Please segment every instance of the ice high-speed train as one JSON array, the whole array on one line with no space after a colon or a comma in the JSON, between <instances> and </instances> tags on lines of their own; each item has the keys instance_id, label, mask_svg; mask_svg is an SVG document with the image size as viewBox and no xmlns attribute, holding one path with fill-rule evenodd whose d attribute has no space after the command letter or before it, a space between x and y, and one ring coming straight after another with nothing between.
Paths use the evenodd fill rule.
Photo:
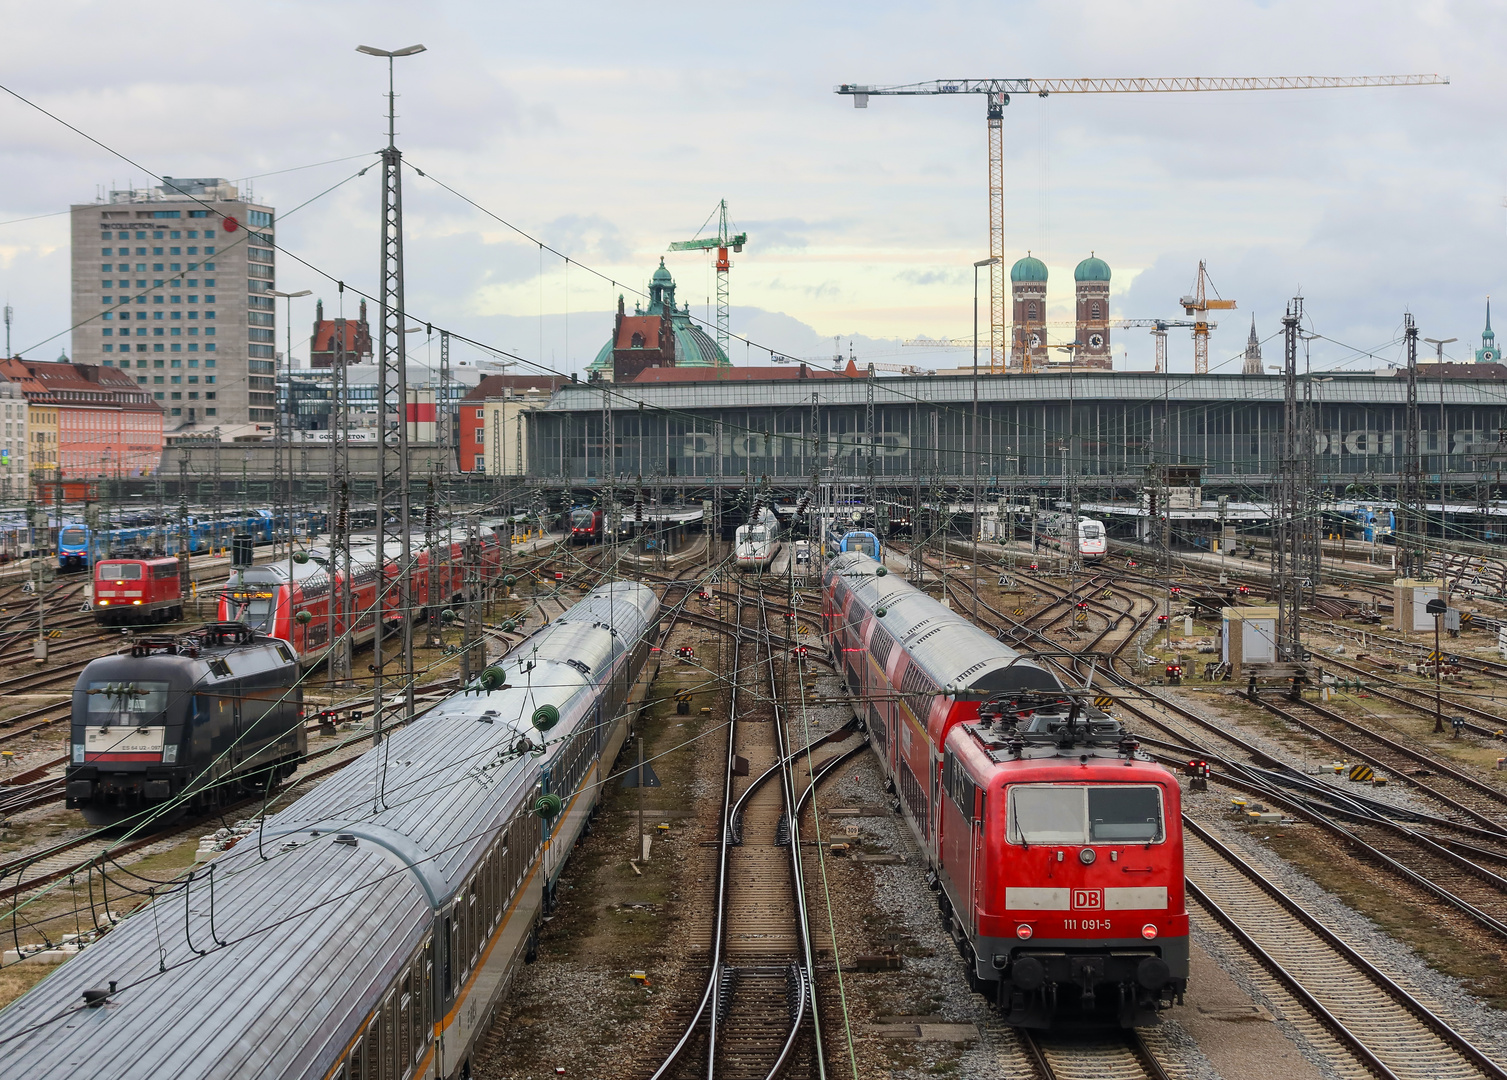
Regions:
<instances>
[{"instance_id":1,"label":"ice high-speed train","mask_svg":"<svg viewBox=\"0 0 1507 1080\"><path fill-rule=\"evenodd\" d=\"M1102 521L1086 517L1079 517L1075 530L1070 513L1047 513L1040 516L1038 541L1041 545L1058 550L1069 550L1069 546L1076 541L1078 554L1084 561L1096 561L1103 558L1106 552L1106 531Z\"/></svg>"},{"instance_id":2,"label":"ice high-speed train","mask_svg":"<svg viewBox=\"0 0 1507 1080\"><path fill-rule=\"evenodd\" d=\"M774 512L765 507L758 512L750 522L737 528L734 539L734 550L736 565L743 570L768 568L780 548L780 522Z\"/></svg>"},{"instance_id":3,"label":"ice high-speed train","mask_svg":"<svg viewBox=\"0 0 1507 1080\"><path fill-rule=\"evenodd\" d=\"M622 745L657 632L660 602L645 585L623 582L602 586L511 652L470 691L455 694L323 783L210 864L197 867L0 1013L0 1044L7 1080L60 1077L303 1080L396 1080L470 1076L472 1054L518 967L535 948L537 923L551 904L559 873L601 792L602 778Z\"/></svg>"}]
</instances>

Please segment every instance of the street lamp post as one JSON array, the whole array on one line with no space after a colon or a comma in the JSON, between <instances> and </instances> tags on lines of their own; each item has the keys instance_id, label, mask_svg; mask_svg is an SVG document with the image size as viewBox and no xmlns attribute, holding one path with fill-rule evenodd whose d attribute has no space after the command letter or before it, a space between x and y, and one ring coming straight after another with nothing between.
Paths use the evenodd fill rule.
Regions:
<instances>
[{"instance_id":1,"label":"street lamp post","mask_svg":"<svg viewBox=\"0 0 1507 1080\"><path fill-rule=\"evenodd\" d=\"M998 256L974 262L973 336L972 413L970 447L973 471L972 554L972 584L974 617L978 616L978 547L981 528L980 505L978 428L979 424L979 369L978 360L979 338L978 305L979 288L978 283L979 269L1000 263Z\"/></svg>"}]
</instances>

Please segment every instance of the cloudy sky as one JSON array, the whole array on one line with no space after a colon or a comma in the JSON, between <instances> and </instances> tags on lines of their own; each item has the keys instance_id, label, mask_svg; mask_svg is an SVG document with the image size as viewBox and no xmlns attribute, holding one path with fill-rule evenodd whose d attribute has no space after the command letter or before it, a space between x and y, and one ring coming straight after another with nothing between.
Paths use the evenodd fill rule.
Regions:
<instances>
[{"instance_id":1,"label":"cloudy sky","mask_svg":"<svg viewBox=\"0 0 1507 1080\"><path fill-rule=\"evenodd\" d=\"M1050 265L1052 317L1071 318L1071 268L1092 250L1111 264L1116 318L1177 317L1202 257L1220 294L1240 306L1222 317L1210 351L1216 363L1241 351L1253 313L1262 338L1276 334L1286 299L1305 295L1315 366L1376 366L1398 358L1402 312L1413 310L1425 337L1460 337L1452 356L1478 344L1486 296L1499 294L1507 332L1507 173L1502 136L1507 5L1488 2L1247 2L680 4L303 3L148 5L3 0L7 45L1 83L118 152L127 162L13 98L0 94L0 293L15 308L14 348L43 359L69 348L68 205L160 175L251 177L256 198L280 210L279 242L318 271L280 255L279 288L310 288L332 304L335 278L372 292L377 279L377 170L349 180L384 142L385 64L353 49L425 43L428 53L399 61L399 139L410 163L434 179L405 175L408 303L414 316L565 370L583 367L606 338L617 293L643 285L670 241L694 236L722 197L750 242L732 270L733 329L756 343L732 347L734 362L762 362L761 347L813 358L853 344L861 362L963 364L965 353L921 354L900 339L971 332L971 262L987 254L986 127L981 98L877 98L859 112L833 86L962 77L1447 73L1450 86L1305 92L1021 97L1007 108L1006 248L1011 260L1030 250ZM705 316L714 281L706 256L668 255L683 297ZM1149 368L1150 336L1136 329L1115 335L1116 366ZM1172 368L1191 369L1191 342L1173 333ZM579 262L573 268L509 229L504 220Z\"/></svg>"}]
</instances>

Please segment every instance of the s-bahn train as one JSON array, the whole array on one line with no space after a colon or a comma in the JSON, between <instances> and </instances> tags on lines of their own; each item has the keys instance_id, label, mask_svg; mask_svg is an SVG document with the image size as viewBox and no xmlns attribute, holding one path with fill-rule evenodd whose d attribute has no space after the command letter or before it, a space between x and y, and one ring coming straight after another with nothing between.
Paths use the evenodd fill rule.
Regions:
<instances>
[{"instance_id":1,"label":"s-bahn train","mask_svg":"<svg viewBox=\"0 0 1507 1080\"><path fill-rule=\"evenodd\" d=\"M106 557L107 549L112 556L148 554L159 542L165 554L176 554L179 546L179 527L177 519L154 520L152 515L138 512L113 518L110 524L96 528L80 522L66 522L58 533L58 558L60 571L74 571L89 568L94 560ZM256 544L272 541L274 525L286 535L288 517L285 512L275 515L269 510L216 518L194 517L187 522L188 550L195 553L229 546L233 535L251 535ZM293 529L300 535L318 532L326 527L327 517L321 510L294 514Z\"/></svg>"},{"instance_id":2,"label":"s-bahn train","mask_svg":"<svg viewBox=\"0 0 1507 1080\"><path fill-rule=\"evenodd\" d=\"M569 536L572 543L596 543L602 540L604 515L601 510L587 507L580 507L570 511L568 516L569 526Z\"/></svg>"},{"instance_id":3,"label":"s-bahn train","mask_svg":"<svg viewBox=\"0 0 1507 1080\"><path fill-rule=\"evenodd\" d=\"M1056 676L1005 645L859 553L830 560L824 581L825 630L845 681L863 701L871 740L899 797L901 808L939 882L944 919L962 954L971 988L992 997L1009 1023L1032 1028L1079 1020L1133 1026L1154 1022L1157 1011L1181 997L1189 975L1179 783L1168 770L1144 757L1116 721L1064 692Z\"/></svg>"},{"instance_id":4,"label":"s-bahn train","mask_svg":"<svg viewBox=\"0 0 1507 1080\"><path fill-rule=\"evenodd\" d=\"M328 779L209 865L139 910L0 1013L0 1035L11 1080L76 1074L83 1060L92 1078L173 1077L177 1080L329 1080L405 1080L470 1076L474 1052L518 969L537 950L537 925L552 905L560 872L603 790L602 778L623 744L657 633L660 602L643 584L621 582L601 587L501 660L489 693L478 680Z\"/></svg>"},{"instance_id":5,"label":"s-bahn train","mask_svg":"<svg viewBox=\"0 0 1507 1080\"><path fill-rule=\"evenodd\" d=\"M881 561L881 546L878 536L874 532L865 530L845 530L834 527L828 531L828 554L834 555L850 552L860 552L869 556L877 561Z\"/></svg>"},{"instance_id":6,"label":"s-bahn train","mask_svg":"<svg viewBox=\"0 0 1507 1080\"><path fill-rule=\"evenodd\" d=\"M145 559L114 559L98 561L94 575L93 612L96 622L105 626L140 625L182 619L183 613L179 560L175 556Z\"/></svg>"},{"instance_id":7,"label":"s-bahn train","mask_svg":"<svg viewBox=\"0 0 1507 1080\"><path fill-rule=\"evenodd\" d=\"M396 589L390 588L401 555L397 545L389 545L383 573L379 582L376 544L351 545L351 609L343 608L343 573L331 573L326 552L316 550L303 562L290 563L281 560L257 565L233 574L220 597L219 615L222 620L243 622L255 629L291 644L300 659L311 664L324 657L330 643L330 615L332 603L335 611L334 632L337 639L351 630L353 647L371 640L375 633L375 613L379 589L383 592L382 615L390 623L400 620ZM435 580L441 602L448 603L461 594L463 586L463 544L459 542L427 548L416 539L413 548L414 565L410 578L415 618L426 618L431 575ZM490 581L498 572L501 556L501 541L486 533L480 542L479 565L482 581Z\"/></svg>"},{"instance_id":8,"label":"s-bahn train","mask_svg":"<svg viewBox=\"0 0 1507 1080\"><path fill-rule=\"evenodd\" d=\"M277 779L290 774L307 750L298 663L289 646L238 623L220 623L178 636L137 638L127 651L90 661L72 691L71 757L65 776L67 807L80 809L90 825L112 825L157 807L175 814L237 801L250 791L261 791L269 784L268 767Z\"/></svg>"},{"instance_id":9,"label":"s-bahn train","mask_svg":"<svg viewBox=\"0 0 1507 1080\"><path fill-rule=\"evenodd\" d=\"M1074 530L1071 514L1044 513L1039 518L1040 531L1038 537L1038 544L1061 551L1069 549L1068 545L1073 543L1075 533L1079 557L1086 561L1096 561L1103 558L1106 552L1106 531L1103 523L1096 519L1080 517Z\"/></svg>"},{"instance_id":10,"label":"s-bahn train","mask_svg":"<svg viewBox=\"0 0 1507 1080\"><path fill-rule=\"evenodd\" d=\"M749 522L736 528L734 538L734 554L737 567L742 570L765 569L771 564L780 547L780 523L776 514L765 506L759 510Z\"/></svg>"}]
</instances>

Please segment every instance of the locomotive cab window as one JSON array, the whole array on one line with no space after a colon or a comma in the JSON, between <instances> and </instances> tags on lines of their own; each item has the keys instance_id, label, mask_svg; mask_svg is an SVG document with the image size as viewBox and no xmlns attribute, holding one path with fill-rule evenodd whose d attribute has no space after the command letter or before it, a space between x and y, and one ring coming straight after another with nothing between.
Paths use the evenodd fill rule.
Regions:
<instances>
[{"instance_id":1,"label":"locomotive cab window","mask_svg":"<svg viewBox=\"0 0 1507 1080\"><path fill-rule=\"evenodd\" d=\"M1161 793L1159 787L1110 785L1094 786L1020 785L1010 787L1007 832L1008 842L1026 845L1158 843L1164 839Z\"/></svg>"},{"instance_id":2,"label":"locomotive cab window","mask_svg":"<svg viewBox=\"0 0 1507 1080\"><path fill-rule=\"evenodd\" d=\"M138 726L149 725L160 718L167 710L170 684L164 681L108 682L90 681L88 689L88 721L90 725L113 726Z\"/></svg>"},{"instance_id":3,"label":"locomotive cab window","mask_svg":"<svg viewBox=\"0 0 1507 1080\"><path fill-rule=\"evenodd\" d=\"M140 564L132 563L100 563L98 567L97 576L99 580L140 580L142 576L142 568Z\"/></svg>"}]
</instances>

